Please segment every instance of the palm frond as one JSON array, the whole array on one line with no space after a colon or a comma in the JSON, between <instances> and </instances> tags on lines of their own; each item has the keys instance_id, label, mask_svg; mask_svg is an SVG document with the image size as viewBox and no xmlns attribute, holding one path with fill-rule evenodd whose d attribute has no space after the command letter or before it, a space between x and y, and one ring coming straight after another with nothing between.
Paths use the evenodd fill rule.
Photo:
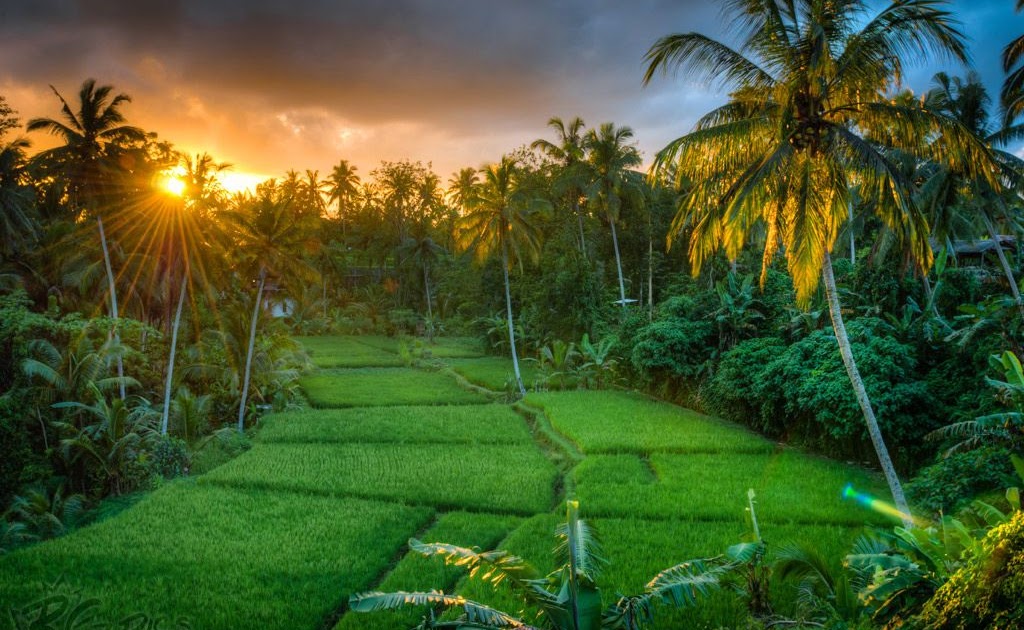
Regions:
<instances>
[{"instance_id":1,"label":"palm frond","mask_svg":"<svg viewBox=\"0 0 1024 630\"><path fill-rule=\"evenodd\" d=\"M505 551L497 550L484 552L445 543L424 543L416 539L410 539L408 542L410 549L428 557L441 557L446 564L464 568L469 571L470 577L476 577L495 585L507 581L514 585L537 578L535 570L522 559Z\"/></svg>"}]
</instances>

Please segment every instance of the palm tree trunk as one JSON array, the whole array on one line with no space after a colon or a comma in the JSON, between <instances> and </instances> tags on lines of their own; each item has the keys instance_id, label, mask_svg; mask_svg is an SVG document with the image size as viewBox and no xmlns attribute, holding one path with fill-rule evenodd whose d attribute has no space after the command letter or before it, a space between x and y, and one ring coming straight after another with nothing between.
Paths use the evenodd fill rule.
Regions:
<instances>
[{"instance_id":1,"label":"palm tree trunk","mask_svg":"<svg viewBox=\"0 0 1024 630\"><path fill-rule=\"evenodd\" d=\"M609 215L609 221L613 239L613 244L616 261L620 294L620 299L623 316L626 311L626 300L625 296L623 275L619 248L617 240L617 234L615 224L615 220Z\"/></svg>"},{"instance_id":2,"label":"palm tree trunk","mask_svg":"<svg viewBox=\"0 0 1024 630\"><path fill-rule=\"evenodd\" d=\"M1001 245L994 225L989 217L986 213L982 212L981 215L984 223L994 244L996 253L1010 286L1011 293L1023 316L1024 314L1024 305L1022 305L1021 298L1018 287L1011 268Z\"/></svg>"},{"instance_id":3,"label":"palm tree trunk","mask_svg":"<svg viewBox=\"0 0 1024 630\"><path fill-rule=\"evenodd\" d=\"M824 256L823 277L830 314L839 348L845 367L864 417L870 437L897 508L901 513L905 525L910 526L912 522L908 505L900 482L890 457L879 427L869 398L855 361L841 312L830 255L827 251Z\"/></svg>"},{"instance_id":4,"label":"palm tree trunk","mask_svg":"<svg viewBox=\"0 0 1024 630\"><path fill-rule=\"evenodd\" d=\"M502 237L502 265L504 277L504 283L506 302L506 313L515 380L521 396L525 397L526 393L522 379L518 359L515 341L514 328L511 303L510 290L510 284L508 270L508 258L507 243Z\"/></svg>"},{"instance_id":5,"label":"palm tree trunk","mask_svg":"<svg viewBox=\"0 0 1024 630\"><path fill-rule=\"evenodd\" d=\"M849 246L850 261L852 265L856 265L856 247L854 229L854 217L853 206L852 202L848 202Z\"/></svg>"},{"instance_id":6,"label":"palm tree trunk","mask_svg":"<svg viewBox=\"0 0 1024 630\"><path fill-rule=\"evenodd\" d=\"M575 215L577 219L580 239L580 252L586 259L586 247L584 227L583 218L578 198L574 191L570 194L574 194L573 209Z\"/></svg>"},{"instance_id":7,"label":"palm tree trunk","mask_svg":"<svg viewBox=\"0 0 1024 630\"><path fill-rule=\"evenodd\" d=\"M433 320L431 300L431 295L429 281L429 265L425 263L423 269L424 288L429 320Z\"/></svg>"},{"instance_id":8,"label":"palm tree trunk","mask_svg":"<svg viewBox=\"0 0 1024 630\"><path fill-rule=\"evenodd\" d=\"M187 288L188 273L186 270L183 274L180 292L173 323L170 350L164 396L164 400L161 423L161 435L167 435L169 422L169 411L176 352L176 348L181 316Z\"/></svg>"},{"instance_id":9,"label":"palm tree trunk","mask_svg":"<svg viewBox=\"0 0 1024 630\"><path fill-rule=\"evenodd\" d=\"M653 321L653 234L649 232L649 243L648 278L648 299L649 321Z\"/></svg>"},{"instance_id":10,"label":"palm tree trunk","mask_svg":"<svg viewBox=\"0 0 1024 630\"><path fill-rule=\"evenodd\" d=\"M267 272L266 269L261 269L259 276L259 285L252 317L243 382L238 419L238 431L243 433L246 404L250 384L252 360L254 351L258 317L261 308L262 294L264 290Z\"/></svg>"},{"instance_id":11,"label":"palm tree trunk","mask_svg":"<svg viewBox=\"0 0 1024 630\"><path fill-rule=\"evenodd\" d=\"M100 236L102 249L107 277L110 297L111 316L114 321L113 324L112 335L118 347L118 354L116 359L119 384L119 394L122 401L126 398L124 379L123 359L120 353L120 338L118 328L119 315L115 282L111 264L107 242L103 225L102 218L97 214L97 223Z\"/></svg>"}]
</instances>

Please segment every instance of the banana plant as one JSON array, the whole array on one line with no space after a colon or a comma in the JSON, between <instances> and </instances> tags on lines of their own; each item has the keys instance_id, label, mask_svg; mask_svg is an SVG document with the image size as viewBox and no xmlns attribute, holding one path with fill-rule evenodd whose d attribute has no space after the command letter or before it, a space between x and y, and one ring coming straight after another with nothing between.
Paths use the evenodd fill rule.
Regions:
<instances>
[{"instance_id":1,"label":"banana plant","mask_svg":"<svg viewBox=\"0 0 1024 630\"><path fill-rule=\"evenodd\" d=\"M579 345L579 350L585 362L578 368L584 386L600 389L610 380L614 377L617 360L611 356L611 351L618 341L614 336L600 339L596 344L591 341L588 334L584 334Z\"/></svg>"},{"instance_id":2,"label":"banana plant","mask_svg":"<svg viewBox=\"0 0 1024 630\"><path fill-rule=\"evenodd\" d=\"M649 582L641 595L621 597L615 604L604 608L597 580L606 562L596 532L579 514L578 501L569 500L566 507L566 521L556 529L558 544L555 551L559 566L545 577L538 578L536 570L521 558L501 550L483 552L443 543L423 543L415 539L409 541L409 548L428 557L441 557L446 564L466 568L471 579L476 578L495 586L506 583L525 600L527 605L538 612L538 625L464 597L435 590L419 592L369 592L351 595L349 604L351 611L361 613L410 607L429 606L428 612L416 628L422 630L437 628L520 629L553 628L559 630L594 630L609 629L638 630L653 620L655 605L660 603L681 607L695 606L712 592L724 587L742 588L751 569L757 569L764 554L764 543L759 540L732 546L722 555L711 558L689 560L662 571ZM460 610L457 617L442 614L448 610Z\"/></svg>"}]
</instances>

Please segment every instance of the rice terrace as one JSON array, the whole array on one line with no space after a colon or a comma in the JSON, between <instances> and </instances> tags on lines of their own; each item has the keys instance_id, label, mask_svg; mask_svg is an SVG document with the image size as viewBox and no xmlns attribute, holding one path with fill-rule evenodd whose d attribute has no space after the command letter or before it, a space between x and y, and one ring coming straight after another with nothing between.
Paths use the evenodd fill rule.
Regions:
<instances>
[{"instance_id":1,"label":"rice terrace","mask_svg":"<svg viewBox=\"0 0 1024 630\"><path fill-rule=\"evenodd\" d=\"M558 3L283 2L63 3L4 7L0 32L0 284L0 630L45 629L743 629L1008 629L1024 627L1024 300L1021 295L1024 225L1024 0L722 0L718 2Z\"/></svg>"}]
</instances>

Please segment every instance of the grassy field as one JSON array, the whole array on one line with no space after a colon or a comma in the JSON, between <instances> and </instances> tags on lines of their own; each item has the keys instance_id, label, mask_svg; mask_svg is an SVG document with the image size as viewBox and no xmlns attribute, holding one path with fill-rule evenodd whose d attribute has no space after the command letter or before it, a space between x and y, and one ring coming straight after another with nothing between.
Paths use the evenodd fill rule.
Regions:
<instances>
[{"instance_id":1,"label":"grassy field","mask_svg":"<svg viewBox=\"0 0 1024 630\"><path fill-rule=\"evenodd\" d=\"M453 512L442 515L435 525L420 538L423 542L442 542L483 549L491 549L522 521L518 518L475 513ZM375 589L388 592L401 590L408 591L439 589L450 591L461 577L466 573L464 569L445 565L439 558L427 558L417 553L409 552ZM345 615L335 627L339 630L384 630L413 627L425 613L425 609L411 609L390 613L363 614L351 612Z\"/></svg>"},{"instance_id":2,"label":"grassy field","mask_svg":"<svg viewBox=\"0 0 1024 630\"><path fill-rule=\"evenodd\" d=\"M305 410L275 414L264 419L257 440L266 443L291 442L310 442L329 443L362 442L498 444L527 444L532 442L532 437L524 420L507 406L493 405L449 406L360 407L354 408Z\"/></svg>"},{"instance_id":3,"label":"grassy field","mask_svg":"<svg viewBox=\"0 0 1024 630\"><path fill-rule=\"evenodd\" d=\"M487 357L454 359L446 361L452 369L473 384L495 391L502 392L507 390L510 385L514 388L514 374L511 358L488 356ZM521 360L520 365L524 385L529 389L539 379L539 371L535 365Z\"/></svg>"},{"instance_id":4,"label":"grassy field","mask_svg":"<svg viewBox=\"0 0 1024 630\"><path fill-rule=\"evenodd\" d=\"M553 506L556 470L534 444L505 446L444 444L419 445L405 444L257 444L247 453L208 474L207 481L245 487L305 492L335 496L354 496L385 499L412 504L423 504L453 509L465 508L500 512L533 513L549 510Z\"/></svg>"},{"instance_id":5,"label":"grassy field","mask_svg":"<svg viewBox=\"0 0 1024 630\"><path fill-rule=\"evenodd\" d=\"M363 368L359 369L325 371L303 377L300 381L312 406L322 408L336 407L471 404L489 402L488 398L478 393L461 388L455 380L441 373L408 368Z\"/></svg>"},{"instance_id":6,"label":"grassy field","mask_svg":"<svg viewBox=\"0 0 1024 630\"><path fill-rule=\"evenodd\" d=\"M56 540L12 553L0 561L0 602L26 604L40 597L63 574L74 588L100 600L104 626L138 611L172 620L187 617L193 628L215 629L316 627L354 591L364 590L409 538L432 518L430 509L364 501L235 489L181 482L158 490L122 514ZM10 623L3 605L0 626Z\"/></svg>"},{"instance_id":7,"label":"grassy field","mask_svg":"<svg viewBox=\"0 0 1024 630\"><path fill-rule=\"evenodd\" d=\"M886 496L881 478L854 467L785 449L740 427L629 392L577 391L528 394L523 414L542 413L529 423L508 405L488 403L493 396L463 388L451 373L401 366L409 354L410 340L382 337L301 337L320 369L301 380L313 408L264 417L253 448L196 480L171 483L114 517L58 540L30 547L0 559L0 629L8 622L4 603L29 603L64 573L69 588L99 599L108 621L141 611L172 621L186 616L194 628L405 628L417 624L424 611L342 615L349 593L368 590L451 589L516 614L523 606L505 590L495 592L438 561L404 553L409 536L488 549L503 548L523 556L545 573L552 568L553 531L563 516L562 490L581 500L581 513L598 527L609 563L598 580L607 605L620 594L638 593L655 573L683 560L714 556L751 535L746 500L748 487L757 492L757 511L770 555L788 540L811 542L837 565L865 522L886 522L839 497L846 483L880 497ZM470 340L454 339L419 345L471 383L503 392L512 373L509 359L477 356L479 348ZM660 610L653 628L736 627L745 624L744 603L734 595L720 592L694 611ZM794 599L792 591L775 591L775 601L784 608ZM523 364L525 382L536 379L535 365Z\"/></svg>"},{"instance_id":8,"label":"grassy field","mask_svg":"<svg viewBox=\"0 0 1024 630\"><path fill-rule=\"evenodd\" d=\"M773 443L741 427L723 422L671 404L656 401L636 393L613 391L584 391L528 393L525 403L543 410L554 428L573 440L583 453L647 453L663 451L685 453L764 453L773 450Z\"/></svg>"},{"instance_id":9,"label":"grassy field","mask_svg":"<svg viewBox=\"0 0 1024 630\"><path fill-rule=\"evenodd\" d=\"M297 338L316 366L320 368L345 368L402 366L404 362L396 350L391 350L369 344L366 337L338 336L308 336Z\"/></svg>"}]
</instances>

